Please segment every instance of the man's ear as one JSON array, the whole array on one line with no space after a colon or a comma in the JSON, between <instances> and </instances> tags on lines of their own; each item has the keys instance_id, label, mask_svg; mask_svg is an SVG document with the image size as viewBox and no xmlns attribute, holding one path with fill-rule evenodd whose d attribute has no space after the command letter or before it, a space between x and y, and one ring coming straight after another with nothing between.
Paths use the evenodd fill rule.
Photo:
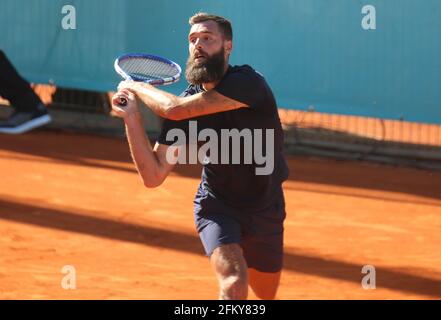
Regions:
<instances>
[{"instance_id":1,"label":"man's ear","mask_svg":"<svg viewBox=\"0 0 441 320\"><path fill-rule=\"evenodd\" d=\"M224 46L226 51L228 55L230 55L233 48L232 41L233 40L225 40L225 44Z\"/></svg>"}]
</instances>

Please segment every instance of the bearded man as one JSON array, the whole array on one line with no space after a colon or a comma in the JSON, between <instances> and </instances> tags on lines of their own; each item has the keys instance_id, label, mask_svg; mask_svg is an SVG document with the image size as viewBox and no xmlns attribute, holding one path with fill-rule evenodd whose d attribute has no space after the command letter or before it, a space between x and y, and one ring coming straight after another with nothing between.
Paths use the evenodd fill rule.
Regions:
<instances>
[{"instance_id":1,"label":"bearded man","mask_svg":"<svg viewBox=\"0 0 441 320\"><path fill-rule=\"evenodd\" d=\"M146 187L153 188L160 186L175 165L167 160L167 154L184 152L186 146L178 145L168 134L170 130L181 129L188 132L188 121L197 121L198 130L211 129L220 134L226 129L240 131L247 130L252 133L258 129L272 132L273 141L260 142L260 147L274 160L274 169L265 174L256 174L259 163L256 158L250 163L228 161L237 152L241 152L241 160L249 155L243 154L245 140L230 150L221 163L212 160L208 153L204 162L201 180L194 202L195 225L205 250L219 282L219 299L247 299L249 285L258 297L264 299L274 299L279 285L283 259L283 223L286 216L282 183L288 178L288 168L282 152L283 144L283 134L274 96L263 76L248 65L230 66L229 59L233 46L232 24L223 17L199 12L190 18L189 53L185 75L190 85L179 97L143 83L123 81L113 99L113 109L116 115L124 119L127 137L133 159L139 174ZM135 96L142 100L151 110L164 119L161 133L153 148L144 130L142 119ZM125 107L118 106L123 98L128 102Z\"/></svg>"}]
</instances>

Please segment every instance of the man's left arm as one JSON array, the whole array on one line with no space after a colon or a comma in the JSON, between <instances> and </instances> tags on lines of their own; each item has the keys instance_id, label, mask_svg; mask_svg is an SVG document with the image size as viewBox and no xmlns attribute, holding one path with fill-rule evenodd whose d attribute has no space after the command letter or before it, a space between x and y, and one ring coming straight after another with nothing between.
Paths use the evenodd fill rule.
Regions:
<instances>
[{"instance_id":1,"label":"man's left arm","mask_svg":"<svg viewBox=\"0 0 441 320\"><path fill-rule=\"evenodd\" d=\"M215 90L209 90L186 97L179 97L156 88L148 84L137 82L122 82L118 89L126 88L134 93L155 113L160 117L173 120L181 120L226 111L247 107L248 105L231 98L225 96L219 93Z\"/></svg>"}]
</instances>

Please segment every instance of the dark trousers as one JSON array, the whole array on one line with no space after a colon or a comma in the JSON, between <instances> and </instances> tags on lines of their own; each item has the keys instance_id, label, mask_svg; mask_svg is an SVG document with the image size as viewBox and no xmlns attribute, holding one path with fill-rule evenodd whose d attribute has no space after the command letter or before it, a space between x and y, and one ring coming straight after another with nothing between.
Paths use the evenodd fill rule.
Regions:
<instances>
[{"instance_id":1,"label":"dark trousers","mask_svg":"<svg viewBox=\"0 0 441 320\"><path fill-rule=\"evenodd\" d=\"M15 110L20 112L33 111L37 110L37 106L42 103L39 97L34 92L27 81L21 77L6 56L3 51L0 50L0 96L8 100Z\"/></svg>"}]
</instances>

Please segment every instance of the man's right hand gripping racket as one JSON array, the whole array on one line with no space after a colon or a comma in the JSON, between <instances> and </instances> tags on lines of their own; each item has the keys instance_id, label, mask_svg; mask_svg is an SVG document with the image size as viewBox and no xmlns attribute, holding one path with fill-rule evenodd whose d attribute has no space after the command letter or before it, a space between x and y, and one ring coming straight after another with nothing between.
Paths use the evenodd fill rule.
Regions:
<instances>
[{"instance_id":1,"label":"man's right hand gripping racket","mask_svg":"<svg viewBox=\"0 0 441 320\"><path fill-rule=\"evenodd\" d=\"M157 56L146 54L126 54L116 58L114 65L115 71L125 80L141 82L147 83L153 85L167 85L178 81L181 74L181 67L176 63L170 60ZM127 101L123 98L119 106L123 106L127 105Z\"/></svg>"}]
</instances>

